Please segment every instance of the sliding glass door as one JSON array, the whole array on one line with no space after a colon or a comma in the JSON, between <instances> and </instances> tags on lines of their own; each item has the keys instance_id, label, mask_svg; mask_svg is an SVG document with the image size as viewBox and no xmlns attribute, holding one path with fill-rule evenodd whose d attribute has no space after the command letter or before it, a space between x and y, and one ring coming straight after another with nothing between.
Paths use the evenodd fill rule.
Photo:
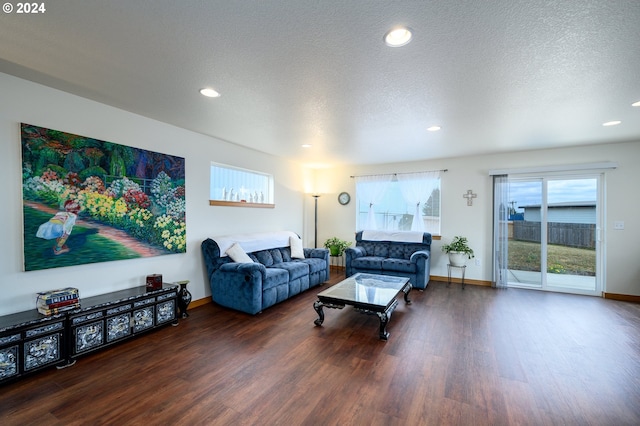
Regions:
<instances>
[{"instance_id":1,"label":"sliding glass door","mask_svg":"<svg viewBox=\"0 0 640 426\"><path fill-rule=\"evenodd\" d=\"M510 207L509 226L508 261L508 280L509 286L513 286L537 288L542 288L543 283L542 246L542 222L538 211L537 217L533 217L533 208L537 206L538 210L543 204L543 180L539 178L510 178L509 183Z\"/></svg>"},{"instance_id":2,"label":"sliding glass door","mask_svg":"<svg viewBox=\"0 0 640 426\"><path fill-rule=\"evenodd\" d=\"M600 234L602 215L600 203L601 195L601 175L585 175L579 176L559 175L547 176L509 177L509 191L510 197L509 212L508 275L508 286L534 288L545 290L593 295L600 295L602 290L599 277L600 253Z\"/></svg>"}]
</instances>

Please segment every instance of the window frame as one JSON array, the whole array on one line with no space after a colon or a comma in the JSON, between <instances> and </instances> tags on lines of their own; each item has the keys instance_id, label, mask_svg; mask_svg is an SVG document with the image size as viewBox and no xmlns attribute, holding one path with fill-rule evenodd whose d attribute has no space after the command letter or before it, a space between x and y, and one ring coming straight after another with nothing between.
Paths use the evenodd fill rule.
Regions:
<instances>
[{"instance_id":1,"label":"window frame","mask_svg":"<svg viewBox=\"0 0 640 426\"><path fill-rule=\"evenodd\" d=\"M210 165L210 184L209 205L214 206L225 206L259 208L275 208L274 179L273 175L266 173L215 162L212 161ZM223 199L222 195L227 187L231 193L231 189L239 183L243 193L242 195L235 191L236 197L227 198ZM221 174L226 172L238 174L225 182ZM253 199L252 189L256 195L259 189L261 198L258 202ZM257 188L256 182L265 179ZM247 190L244 184L252 187ZM217 197L213 196L216 193L221 194ZM215 179L221 179L220 183Z\"/></svg>"},{"instance_id":2,"label":"window frame","mask_svg":"<svg viewBox=\"0 0 640 426\"><path fill-rule=\"evenodd\" d=\"M420 210L423 220L428 217L434 219L430 227L426 222L424 232L430 233L434 236L440 236L442 227L442 178L438 177L438 183L427 200L421 202ZM386 200L379 203L381 205L393 200L393 198L402 200L403 206L396 212L390 212L389 210L382 212L377 211L374 207L376 217L382 216L386 220L390 217L396 217L392 220L399 224L401 220L408 220L403 216L410 215L413 217L413 213L404 198L398 182L395 177L389 183L384 196ZM362 200L358 186L360 183L356 182L355 200L356 214L356 230L363 230L367 221L368 209L368 201ZM427 203L435 193L438 197L437 204L438 212L438 216L427 216L422 214ZM409 229L385 229L391 231L410 231L411 222L408 222ZM390 190L394 192L390 196ZM385 230L384 226L379 228ZM432 226L435 221L436 226ZM404 209L404 212L399 211ZM403 228L406 228L406 224Z\"/></svg>"}]
</instances>

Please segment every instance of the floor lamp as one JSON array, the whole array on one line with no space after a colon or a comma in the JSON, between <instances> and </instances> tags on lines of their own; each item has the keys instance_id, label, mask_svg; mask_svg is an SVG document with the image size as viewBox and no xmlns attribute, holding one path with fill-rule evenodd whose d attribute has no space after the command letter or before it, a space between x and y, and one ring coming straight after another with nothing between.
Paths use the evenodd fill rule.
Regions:
<instances>
[{"instance_id":1,"label":"floor lamp","mask_svg":"<svg viewBox=\"0 0 640 426\"><path fill-rule=\"evenodd\" d=\"M320 194L313 194L314 202L314 248L317 248L317 241L318 235L317 237L318 223L318 199L320 196Z\"/></svg>"}]
</instances>

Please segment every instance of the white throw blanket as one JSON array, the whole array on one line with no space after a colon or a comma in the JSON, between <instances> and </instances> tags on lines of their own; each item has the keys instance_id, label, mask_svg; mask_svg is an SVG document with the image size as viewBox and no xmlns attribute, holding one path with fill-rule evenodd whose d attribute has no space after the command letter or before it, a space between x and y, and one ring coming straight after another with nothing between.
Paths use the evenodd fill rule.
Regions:
<instances>
[{"instance_id":1,"label":"white throw blanket","mask_svg":"<svg viewBox=\"0 0 640 426\"><path fill-rule=\"evenodd\" d=\"M212 239L217 243L220 250L220 256L223 257L227 256L226 252L228 248L235 243L238 243L246 253L273 248L286 247L290 245L289 236L299 237L294 232L288 231L275 231L273 232L241 234L213 237Z\"/></svg>"},{"instance_id":2,"label":"white throw blanket","mask_svg":"<svg viewBox=\"0 0 640 426\"><path fill-rule=\"evenodd\" d=\"M423 232L415 231L385 231L369 230L365 230L362 234L362 240L373 241L384 241L405 242L409 242L422 243L423 239Z\"/></svg>"}]
</instances>

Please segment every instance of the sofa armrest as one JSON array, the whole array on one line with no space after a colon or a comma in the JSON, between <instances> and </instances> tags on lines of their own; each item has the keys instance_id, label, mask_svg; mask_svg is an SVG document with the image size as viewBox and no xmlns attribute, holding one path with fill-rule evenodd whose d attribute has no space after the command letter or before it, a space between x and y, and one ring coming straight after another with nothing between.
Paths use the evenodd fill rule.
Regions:
<instances>
[{"instance_id":1,"label":"sofa armrest","mask_svg":"<svg viewBox=\"0 0 640 426\"><path fill-rule=\"evenodd\" d=\"M305 258L317 258L324 259L328 261L329 257L329 251L328 249L316 248L303 248L304 252Z\"/></svg>"},{"instance_id":2,"label":"sofa armrest","mask_svg":"<svg viewBox=\"0 0 640 426\"><path fill-rule=\"evenodd\" d=\"M415 282L412 282L414 288L419 289L425 289L430 279L430 250L420 250L413 253L410 258L410 261L416 265L416 277Z\"/></svg>"},{"instance_id":3,"label":"sofa armrest","mask_svg":"<svg viewBox=\"0 0 640 426\"><path fill-rule=\"evenodd\" d=\"M254 275L255 273L259 273L261 278L264 279L266 278L266 268L263 264L254 262L246 263L229 262L222 265L219 269L220 272L243 275Z\"/></svg>"},{"instance_id":4,"label":"sofa armrest","mask_svg":"<svg viewBox=\"0 0 640 426\"><path fill-rule=\"evenodd\" d=\"M221 305L254 315L262 310L262 298L263 284L266 278L266 270L265 266L259 263L241 263L229 262L220 266L220 268L213 273L210 282L211 291L213 300Z\"/></svg>"},{"instance_id":5,"label":"sofa armrest","mask_svg":"<svg viewBox=\"0 0 640 426\"><path fill-rule=\"evenodd\" d=\"M359 246L354 247L350 247L345 250L345 277L348 277L352 275L356 272L351 265L353 260L359 257L362 257L366 255L366 252L364 248Z\"/></svg>"},{"instance_id":6,"label":"sofa armrest","mask_svg":"<svg viewBox=\"0 0 640 426\"><path fill-rule=\"evenodd\" d=\"M415 252L411 255L410 260L413 263L415 263L421 259L429 260L430 256L430 252L425 250L420 250Z\"/></svg>"},{"instance_id":7,"label":"sofa armrest","mask_svg":"<svg viewBox=\"0 0 640 426\"><path fill-rule=\"evenodd\" d=\"M365 249L363 247L357 246L355 247L350 247L345 250L345 253L348 259L349 258L354 259L354 258L361 257L366 255Z\"/></svg>"}]
</instances>

